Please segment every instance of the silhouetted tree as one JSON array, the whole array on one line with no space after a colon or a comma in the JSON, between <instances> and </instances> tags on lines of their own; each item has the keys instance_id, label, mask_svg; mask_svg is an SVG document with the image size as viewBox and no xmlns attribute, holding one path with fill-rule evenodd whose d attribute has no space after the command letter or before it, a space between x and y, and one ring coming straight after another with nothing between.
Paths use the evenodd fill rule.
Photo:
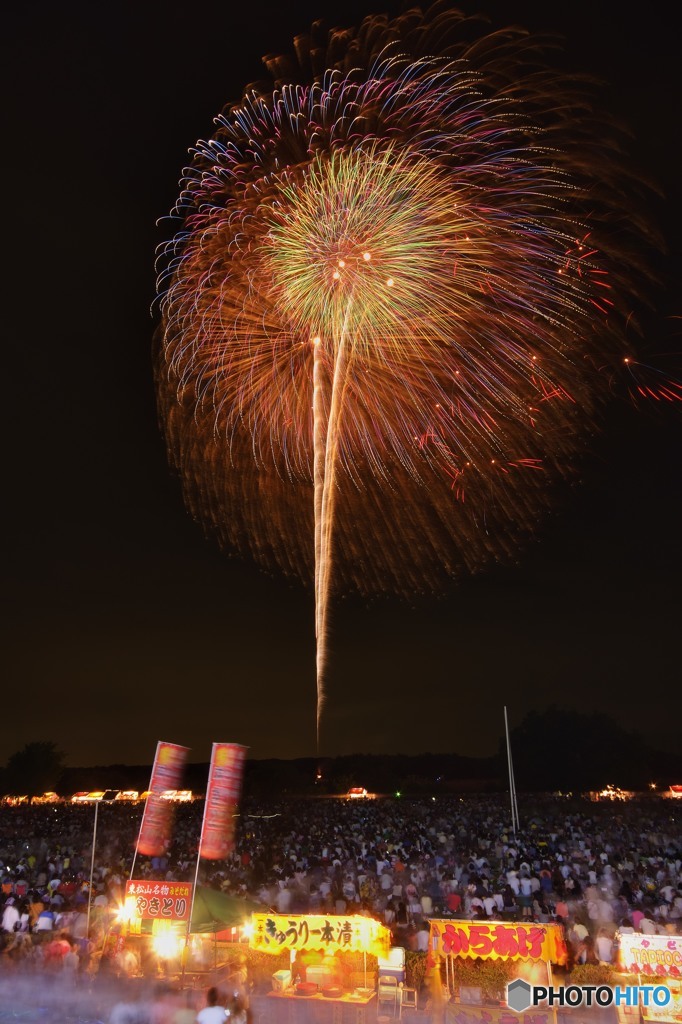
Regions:
<instances>
[{"instance_id":1,"label":"silhouetted tree","mask_svg":"<svg viewBox=\"0 0 682 1024\"><path fill-rule=\"evenodd\" d=\"M35 796L47 791L57 791L64 765L63 762L64 756L54 742L38 741L27 744L9 758L2 776L2 788L6 794Z\"/></svg>"}]
</instances>

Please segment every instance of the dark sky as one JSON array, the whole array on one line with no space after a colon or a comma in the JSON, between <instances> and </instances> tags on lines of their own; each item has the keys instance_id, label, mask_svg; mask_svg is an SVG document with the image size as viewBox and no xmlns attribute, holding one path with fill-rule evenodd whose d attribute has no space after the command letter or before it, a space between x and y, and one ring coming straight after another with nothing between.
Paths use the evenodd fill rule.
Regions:
<instances>
[{"instance_id":1,"label":"dark sky","mask_svg":"<svg viewBox=\"0 0 682 1024\"><path fill-rule=\"evenodd\" d=\"M253 758L315 755L315 660L312 598L299 587L220 554L186 513L157 427L150 359L155 248L168 234L156 221L169 213L191 145L212 133L212 118L262 72L261 56L284 48L317 17L349 25L365 14L398 9L379 2L263 4L151 2L104 5L70 1L14 5L5 32L4 282L5 347L5 529L4 699L0 727L0 763L29 740L55 740L71 765L150 762L159 738L190 746L193 761L207 761L213 740L246 743ZM603 437L596 441L580 487L567 492L532 549L520 553L517 565L484 573L437 600L363 602L338 598L332 607L331 664L321 749L324 754L451 752L488 755L498 747L506 703L512 724L552 703L606 713L663 749L678 749L681 711L680 604L682 497L680 482L680 415L637 412L617 402ZM648 346L655 352L680 351L680 39L667 4L633 8L578 0L568 4L461 4L501 21L563 32L568 62L606 79L608 102L632 124L634 157L660 182L665 198L656 210L670 249Z\"/></svg>"}]
</instances>

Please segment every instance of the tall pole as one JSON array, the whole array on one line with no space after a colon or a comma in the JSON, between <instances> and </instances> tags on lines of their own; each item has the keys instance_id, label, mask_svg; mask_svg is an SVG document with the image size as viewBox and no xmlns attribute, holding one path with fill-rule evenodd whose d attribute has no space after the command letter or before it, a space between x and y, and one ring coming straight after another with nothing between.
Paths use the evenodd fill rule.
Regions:
<instances>
[{"instance_id":1,"label":"tall pole","mask_svg":"<svg viewBox=\"0 0 682 1024\"><path fill-rule=\"evenodd\" d=\"M182 966L181 987L184 986L184 982L191 930L191 925L197 890L199 871L206 819L206 815L208 791L204 802L204 812L202 818L202 822L199 839L190 907L186 930L184 951L182 961ZM210 783L215 754L215 744L213 744L209 769L209 783ZM217 955L214 950L214 957Z\"/></svg>"},{"instance_id":2,"label":"tall pole","mask_svg":"<svg viewBox=\"0 0 682 1024\"><path fill-rule=\"evenodd\" d=\"M161 741L158 741L153 764L150 782L150 793L145 799L141 824L139 829L130 871L129 880L133 880L136 861L138 856L140 835L142 834L148 809L149 799L151 792L151 787L154 780L155 770L158 760Z\"/></svg>"},{"instance_id":3,"label":"tall pole","mask_svg":"<svg viewBox=\"0 0 682 1024\"><path fill-rule=\"evenodd\" d=\"M520 822L518 808L517 794L515 785L515 781L513 765L513 759L511 753L511 746L510 749L511 780L514 805L517 830L520 828Z\"/></svg>"},{"instance_id":4,"label":"tall pole","mask_svg":"<svg viewBox=\"0 0 682 1024\"><path fill-rule=\"evenodd\" d=\"M88 900L88 906L86 932L88 939L90 932L90 920L92 900L95 855L99 801L95 801L95 808L93 832L91 862Z\"/></svg>"},{"instance_id":5,"label":"tall pole","mask_svg":"<svg viewBox=\"0 0 682 1024\"><path fill-rule=\"evenodd\" d=\"M184 982L187 962L189 954L189 946L191 931L191 926L198 882L199 869L201 854L201 845L202 839L200 839L197 855L192 893L185 937L185 941L182 959L181 984L181 988L184 987ZM215 948L215 932L214 935L214 960L217 955ZM202 827L201 835L203 839L203 822Z\"/></svg>"},{"instance_id":6,"label":"tall pole","mask_svg":"<svg viewBox=\"0 0 682 1024\"><path fill-rule=\"evenodd\" d=\"M512 827L512 831L515 836L518 823L513 772L509 732L507 710L506 704L504 707L504 714L507 754L509 781Z\"/></svg>"}]
</instances>

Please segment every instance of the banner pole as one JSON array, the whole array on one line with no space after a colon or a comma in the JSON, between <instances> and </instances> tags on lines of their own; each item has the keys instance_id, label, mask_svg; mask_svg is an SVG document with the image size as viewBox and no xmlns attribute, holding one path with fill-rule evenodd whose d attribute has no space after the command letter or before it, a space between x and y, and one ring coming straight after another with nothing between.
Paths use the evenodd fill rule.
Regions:
<instances>
[{"instance_id":1,"label":"banner pole","mask_svg":"<svg viewBox=\"0 0 682 1024\"><path fill-rule=\"evenodd\" d=\"M514 795L513 773L511 757L511 753L508 724L507 709L506 704L504 707L504 715L507 753L509 784L510 794L511 816L512 831L515 836L516 833L517 822Z\"/></svg>"},{"instance_id":2,"label":"banner pole","mask_svg":"<svg viewBox=\"0 0 682 1024\"><path fill-rule=\"evenodd\" d=\"M191 929L191 924L196 895L201 854L204 832L208 792L208 789L206 795L204 802L204 809L197 853L195 869L194 880L185 940L185 950L183 958L182 976L181 985L183 985L185 973L189 940ZM209 780L210 782L215 751L215 742L212 747L211 759L209 767Z\"/></svg>"},{"instance_id":3,"label":"banner pole","mask_svg":"<svg viewBox=\"0 0 682 1024\"><path fill-rule=\"evenodd\" d=\"M87 937L89 940L90 932L90 919L93 896L93 885L96 839L99 801L95 801L95 808L92 847L91 862L88 897L88 907L86 931Z\"/></svg>"},{"instance_id":4,"label":"banner pole","mask_svg":"<svg viewBox=\"0 0 682 1024\"><path fill-rule=\"evenodd\" d=\"M133 880L135 867L138 854L140 837L142 835L146 816L149 798L149 793L145 799L142 819L138 833L130 872L129 881ZM154 777L155 769L157 762L159 751L161 741L157 741L157 745L150 780L150 786L151 781Z\"/></svg>"},{"instance_id":5,"label":"banner pole","mask_svg":"<svg viewBox=\"0 0 682 1024\"><path fill-rule=\"evenodd\" d=\"M200 854L201 844L199 846L196 863L190 908L185 938L185 947L182 962L181 989L184 985L184 982L191 929L191 924L196 894L199 870Z\"/></svg>"}]
</instances>

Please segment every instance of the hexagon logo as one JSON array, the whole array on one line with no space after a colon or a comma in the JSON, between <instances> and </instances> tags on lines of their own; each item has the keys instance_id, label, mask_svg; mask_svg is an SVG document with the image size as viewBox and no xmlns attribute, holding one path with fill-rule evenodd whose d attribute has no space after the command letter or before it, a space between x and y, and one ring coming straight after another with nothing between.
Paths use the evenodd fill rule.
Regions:
<instances>
[{"instance_id":1,"label":"hexagon logo","mask_svg":"<svg viewBox=\"0 0 682 1024\"><path fill-rule=\"evenodd\" d=\"M507 1003L510 1008L518 1013L527 1010L531 1004L531 987L525 980L517 979L507 985Z\"/></svg>"}]
</instances>

